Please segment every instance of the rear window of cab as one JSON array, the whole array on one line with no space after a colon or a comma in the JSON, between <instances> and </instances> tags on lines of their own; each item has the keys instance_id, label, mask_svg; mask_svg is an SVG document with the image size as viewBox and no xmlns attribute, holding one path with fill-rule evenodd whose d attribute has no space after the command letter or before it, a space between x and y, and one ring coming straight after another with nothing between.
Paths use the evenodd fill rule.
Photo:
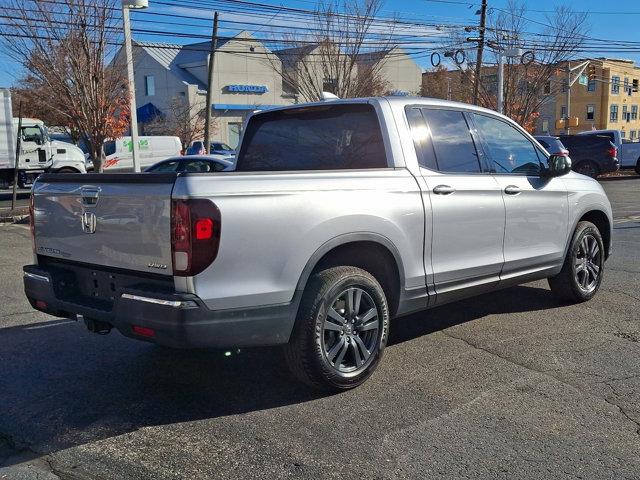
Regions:
<instances>
[{"instance_id":1,"label":"rear window of cab","mask_svg":"<svg viewBox=\"0 0 640 480\"><path fill-rule=\"evenodd\" d=\"M378 116L373 106L368 104L334 104L281 110L256 114L248 123L237 162L236 171L274 171L329 170L386 168L388 165Z\"/></svg>"}]
</instances>

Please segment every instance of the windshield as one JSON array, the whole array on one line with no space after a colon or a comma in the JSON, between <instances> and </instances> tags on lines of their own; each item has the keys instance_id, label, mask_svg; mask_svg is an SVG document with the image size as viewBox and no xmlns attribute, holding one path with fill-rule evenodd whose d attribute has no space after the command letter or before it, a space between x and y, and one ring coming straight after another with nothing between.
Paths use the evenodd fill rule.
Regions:
<instances>
[{"instance_id":1,"label":"windshield","mask_svg":"<svg viewBox=\"0 0 640 480\"><path fill-rule=\"evenodd\" d=\"M231 147L224 143L212 143L211 145L212 149L217 150L233 151L233 149Z\"/></svg>"}]
</instances>

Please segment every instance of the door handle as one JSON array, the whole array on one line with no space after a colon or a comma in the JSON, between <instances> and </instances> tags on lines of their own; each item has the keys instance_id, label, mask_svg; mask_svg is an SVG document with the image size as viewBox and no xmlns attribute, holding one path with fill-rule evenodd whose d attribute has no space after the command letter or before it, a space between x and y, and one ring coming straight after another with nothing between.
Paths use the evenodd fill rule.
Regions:
<instances>
[{"instance_id":1,"label":"door handle","mask_svg":"<svg viewBox=\"0 0 640 480\"><path fill-rule=\"evenodd\" d=\"M433 192L436 194L443 195L447 195L451 194L455 192L454 188L448 185L439 185L435 187L434 186Z\"/></svg>"},{"instance_id":2,"label":"door handle","mask_svg":"<svg viewBox=\"0 0 640 480\"><path fill-rule=\"evenodd\" d=\"M505 193L509 195L516 195L520 193L521 193L521 189L518 187L514 185L508 185L504 190Z\"/></svg>"}]
</instances>

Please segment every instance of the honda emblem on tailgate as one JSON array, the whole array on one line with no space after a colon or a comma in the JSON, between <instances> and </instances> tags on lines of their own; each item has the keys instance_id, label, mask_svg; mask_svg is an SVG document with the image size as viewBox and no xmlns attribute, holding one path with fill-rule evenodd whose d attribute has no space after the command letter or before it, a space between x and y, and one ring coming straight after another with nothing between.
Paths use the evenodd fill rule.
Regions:
<instances>
[{"instance_id":1,"label":"honda emblem on tailgate","mask_svg":"<svg viewBox=\"0 0 640 480\"><path fill-rule=\"evenodd\" d=\"M96 229L97 220L95 214L91 212L84 212L81 218L82 222L82 230L86 233L91 234L95 233Z\"/></svg>"}]
</instances>

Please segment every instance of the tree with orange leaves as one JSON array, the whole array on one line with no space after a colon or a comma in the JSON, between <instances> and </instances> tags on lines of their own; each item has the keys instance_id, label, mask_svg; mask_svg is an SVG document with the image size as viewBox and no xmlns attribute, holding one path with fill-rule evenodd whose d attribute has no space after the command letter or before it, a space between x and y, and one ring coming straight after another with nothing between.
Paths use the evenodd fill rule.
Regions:
<instances>
[{"instance_id":1,"label":"tree with orange leaves","mask_svg":"<svg viewBox=\"0 0 640 480\"><path fill-rule=\"evenodd\" d=\"M12 11L12 18L8 20L7 33L2 40L7 53L22 65L26 73L23 83L29 93L29 97L42 104L43 109L61 120L65 126L80 133L90 149L96 171L101 171L103 152L102 145L105 140L122 136L128 127L128 97L123 66L116 62L106 63L113 53L115 34L118 30L117 20L114 15L116 5L114 0L62 0L53 3L47 0L29 0L25 1L9 0L9 6Z\"/></svg>"}]
</instances>

